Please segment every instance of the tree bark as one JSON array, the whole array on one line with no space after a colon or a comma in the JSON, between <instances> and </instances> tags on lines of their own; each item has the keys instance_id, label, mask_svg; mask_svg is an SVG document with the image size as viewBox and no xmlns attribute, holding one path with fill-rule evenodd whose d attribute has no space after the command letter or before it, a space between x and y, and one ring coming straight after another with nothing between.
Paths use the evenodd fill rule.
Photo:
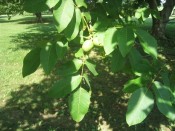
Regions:
<instances>
[{"instance_id":1,"label":"tree bark","mask_svg":"<svg viewBox=\"0 0 175 131\"><path fill-rule=\"evenodd\" d=\"M156 17L152 16L152 34L153 35L158 39L166 39L166 33L165 35L166 27L167 23L169 22L169 18L173 9L175 5L175 0L166 0L166 2L163 6L163 10L159 12L160 18L154 18ZM157 6L158 8L158 4L156 0L147 0L149 5L150 9L158 11Z\"/></svg>"},{"instance_id":2,"label":"tree bark","mask_svg":"<svg viewBox=\"0 0 175 131\"><path fill-rule=\"evenodd\" d=\"M36 12L35 15L36 15L36 19L37 23L42 23L43 22L42 17L42 16L41 12Z\"/></svg>"},{"instance_id":3,"label":"tree bark","mask_svg":"<svg viewBox=\"0 0 175 131\"><path fill-rule=\"evenodd\" d=\"M175 9L173 9L173 11L172 15L175 15Z\"/></svg>"}]
</instances>

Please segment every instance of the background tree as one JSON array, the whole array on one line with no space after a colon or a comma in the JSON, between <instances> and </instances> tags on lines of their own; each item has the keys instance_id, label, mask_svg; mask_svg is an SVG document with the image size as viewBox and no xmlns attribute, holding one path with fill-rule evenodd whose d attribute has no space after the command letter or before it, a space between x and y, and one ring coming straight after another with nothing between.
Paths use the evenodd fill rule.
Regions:
<instances>
[{"instance_id":1,"label":"background tree","mask_svg":"<svg viewBox=\"0 0 175 131\"><path fill-rule=\"evenodd\" d=\"M40 12L35 12L37 13L33 13L35 14L37 23L42 23L43 22L42 17L42 13Z\"/></svg>"},{"instance_id":2,"label":"background tree","mask_svg":"<svg viewBox=\"0 0 175 131\"><path fill-rule=\"evenodd\" d=\"M8 19L12 18L10 17L17 14L23 14L24 10L23 8L24 0L0 0L0 14L6 14L8 15ZM34 14L36 17L36 21L39 23L43 22L42 21L42 13L37 11L36 9L36 12Z\"/></svg>"},{"instance_id":3,"label":"background tree","mask_svg":"<svg viewBox=\"0 0 175 131\"><path fill-rule=\"evenodd\" d=\"M24 1L22 0L1 0L0 3L0 13L3 14L7 14L8 15L8 19L10 19L12 15L18 14L22 14L24 10L23 11L23 6L22 6Z\"/></svg>"},{"instance_id":4,"label":"background tree","mask_svg":"<svg viewBox=\"0 0 175 131\"><path fill-rule=\"evenodd\" d=\"M159 12L159 13L160 17L156 18L153 15L152 18L153 21L152 26L152 33L155 37L159 38L163 38L165 39L166 37L165 32L166 26L169 21L169 18L172 12L175 5L175 0L162 0L164 1L160 0L161 1L157 0L147 0L148 3L150 8L151 9L155 10ZM163 4L163 9L160 11L157 10L159 9L157 9L160 4Z\"/></svg>"},{"instance_id":5,"label":"background tree","mask_svg":"<svg viewBox=\"0 0 175 131\"><path fill-rule=\"evenodd\" d=\"M135 0L131 1L125 1L124 3L129 6L130 11L129 11L132 16L135 11L136 17L137 18L141 20L139 21L143 21L151 15L152 19L152 27L151 31L154 36L158 39L161 38L166 39L166 33L165 35L166 26L169 21L169 18L172 12L175 5L175 0ZM160 10L157 8L162 7L162 9Z\"/></svg>"}]
</instances>

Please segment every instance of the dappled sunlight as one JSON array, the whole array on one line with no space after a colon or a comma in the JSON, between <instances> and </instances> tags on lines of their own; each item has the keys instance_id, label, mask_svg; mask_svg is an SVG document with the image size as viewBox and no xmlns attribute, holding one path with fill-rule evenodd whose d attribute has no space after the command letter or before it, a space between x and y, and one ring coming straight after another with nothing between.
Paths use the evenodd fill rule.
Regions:
<instances>
[{"instance_id":1,"label":"dappled sunlight","mask_svg":"<svg viewBox=\"0 0 175 131\"><path fill-rule=\"evenodd\" d=\"M58 37L58 35L56 31L56 29L55 29L53 24L49 23L48 25L43 24L39 24L41 25L39 26L35 24L34 24L30 26L25 30L28 30L24 33L20 33L16 35L12 36L11 37L12 40L10 41L14 44L15 43L13 50L17 50L22 49L26 50L31 49L37 46L42 46L51 41L57 41Z\"/></svg>"},{"instance_id":2,"label":"dappled sunlight","mask_svg":"<svg viewBox=\"0 0 175 131\"><path fill-rule=\"evenodd\" d=\"M7 56L8 58L2 61L1 68L8 71L2 73L4 77L0 82L2 83L0 99L2 102L0 105L0 131L13 130L42 130L40 131L49 130L101 130L108 131L113 130L130 131L154 130L158 130L170 126L171 122L167 121L163 115L158 112L156 107L150 114L141 124L135 126L129 127L126 122L125 114L127 111L128 100L131 94L124 94L122 90L124 85L129 79L133 77L124 73L112 73L109 67L110 63L108 58L104 58L105 54L103 48L98 48L94 47L90 53L89 57L97 64L96 69L100 76L95 77L85 69L84 71L88 73L91 82L92 90L91 103L88 112L80 123L73 121L70 115L68 107L68 100L69 94L64 98L56 99L49 97L48 93L50 88L63 77L54 75L59 72L64 73L60 71L55 70L49 75L45 75L42 69L40 68L34 73L25 78L22 78L22 59L29 51L37 46L41 46L45 44L49 41L58 41L58 35L50 17L48 16L45 22L40 24L33 23L35 17L31 16L32 17L21 17L18 19L12 19L12 21L0 20L0 24L5 24L16 23L12 26L22 27L15 34L14 28L8 36L9 40L3 40L7 43L8 42L8 48L9 54L3 52L2 56ZM68 92L73 90L69 88L72 83L67 83L63 81L62 85L68 88ZM55 66L61 67L61 65L67 62L65 59ZM71 44L73 52L77 45ZM72 57L74 53L70 53L68 57ZM14 56L9 58L10 52ZM71 77L66 81L72 81ZM111 41L115 42L114 37ZM143 111L147 113L148 109ZM73 69L79 68L75 66Z\"/></svg>"},{"instance_id":3,"label":"dappled sunlight","mask_svg":"<svg viewBox=\"0 0 175 131\"><path fill-rule=\"evenodd\" d=\"M124 116L124 110L126 110L126 102L125 97L120 97L124 94L119 92L121 87L116 86L121 83L116 82L119 81L116 79L105 79L105 77L93 78L94 83L93 81L92 85L93 91L90 108L90 111L86 114L84 119L77 125L70 117L67 105L67 97L64 99L53 99L48 97L48 91L54 81L59 79L53 75L35 84L21 85L17 91L12 91L11 96L6 102L5 106L1 108L0 115L2 116L0 119L0 128L3 130L15 129L19 129L28 130L26 129L35 130L49 130L50 128L59 130L66 129L95 129L93 130L102 129L112 129L110 130L116 129L127 128ZM104 76L113 78L106 71L106 74L103 70L99 69L102 74L103 71ZM113 86L114 81L118 84ZM91 125L90 127L87 125Z\"/></svg>"}]
</instances>

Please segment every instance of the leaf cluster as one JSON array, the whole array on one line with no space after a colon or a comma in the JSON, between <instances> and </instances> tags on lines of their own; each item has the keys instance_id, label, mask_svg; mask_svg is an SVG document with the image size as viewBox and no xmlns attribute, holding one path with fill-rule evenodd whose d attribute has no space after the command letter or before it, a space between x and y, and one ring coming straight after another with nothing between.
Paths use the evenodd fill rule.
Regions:
<instances>
[{"instance_id":1,"label":"leaf cluster","mask_svg":"<svg viewBox=\"0 0 175 131\"><path fill-rule=\"evenodd\" d=\"M68 102L71 116L76 122L80 122L88 111L92 90L91 83L89 77L89 72L98 77L98 73L96 70L96 66L90 56L90 53L96 49L100 49L98 53L105 54L102 56L109 59L111 71L115 73L122 72L127 74L132 77L124 86L123 91L126 93L132 93L128 103L128 107L126 115L126 120L129 126L141 123L148 115L156 104L160 112L171 120L175 120L175 108L173 103L175 99L171 88L172 84L168 75L163 74L168 71L159 61L157 48L158 48L156 39L146 31L137 27L140 18L143 20L148 17L151 12L146 5L142 8L138 8L135 13L130 12L130 9L125 8L131 6L121 0L110 0L112 1L104 0L93 1L77 0L32 0L28 1L26 0L24 4L24 9L29 12L43 11L53 7L53 16L55 25L60 36L61 36L57 42L51 42L30 51L23 60L23 75L24 77L36 71L39 66L41 66L47 75L56 67L56 73L63 78L55 83L49 92L49 95L56 98L60 98L68 96L69 100ZM59 61L64 61L67 53L74 43L77 45L77 50L74 54L73 59L67 60L61 66L57 67L56 64ZM132 18L134 14L136 19Z\"/></svg>"}]
</instances>

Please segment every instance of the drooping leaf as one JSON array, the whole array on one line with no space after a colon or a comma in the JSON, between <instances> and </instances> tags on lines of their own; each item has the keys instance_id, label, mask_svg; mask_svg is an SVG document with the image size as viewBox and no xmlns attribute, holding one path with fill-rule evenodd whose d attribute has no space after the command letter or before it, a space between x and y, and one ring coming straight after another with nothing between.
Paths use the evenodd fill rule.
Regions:
<instances>
[{"instance_id":1,"label":"drooping leaf","mask_svg":"<svg viewBox=\"0 0 175 131\"><path fill-rule=\"evenodd\" d=\"M112 52L113 52L117 44L117 32L116 28L110 28L105 32L104 43L104 48L106 55L108 55Z\"/></svg>"},{"instance_id":2,"label":"drooping leaf","mask_svg":"<svg viewBox=\"0 0 175 131\"><path fill-rule=\"evenodd\" d=\"M56 83L54 84L52 88L51 88L49 92L49 96L57 98L61 98L64 97L73 91L80 85L82 78L82 76L78 75L74 76L70 76L60 80Z\"/></svg>"},{"instance_id":3,"label":"drooping leaf","mask_svg":"<svg viewBox=\"0 0 175 131\"><path fill-rule=\"evenodd\" d=\"M163 81L163 84L168 87L170 87L170 83L168 71L164 72L161 72L161 76Z\"/></svg>"},{"instance_id":4,"label":"drooping leaf","mask_svg":"<svg viewBox=\"0 0 175 131\"><path fill-rule=\"evenodd\" d=\"M61 1L59 0L24 0L23 9L26 11L31 13L35 13L45 11L53 7L59 2Z\"/></svg>"},{"instance_id":5,"label":"drooping leaf","mask_svg":"<svg viewBox=\"0 0 175 131\"><path fill-rule=\"evenodd\" d=\"M116 13L118 10L122 5L122 0L103 0L104 5L103 5L105 8L107 12L110 16L115 17L116 15Z\"/></svg>"},{"instance_id":6,"label":"drooping leaf","mask_svg":"<svg viewBox=\"0 0 175 131\"><path fill-rule=\"evenodd\" d=\"M130 80L124 85L123 91L126 93L132 93L143 86L142 79L142 77L138 77L138 78Z\"/></svg>"},{"instance_id":7,"label":"drooping leaf","mask_svg":"<svg viewBox=\"0 0 175 131\"><path fill-rule=\"evenodd\" d=\"M142 76L140 75L144 73L150 73L148 72L152 71L152 69L148 61L149 60L144 59L138 51L139 50L137 50L134 48L132 48L129 54L129 61L130 61L133 72L138 76Z\"/></svg>"},{"instance_id":8,"label":"drooping leaf","mask_svg":"<svg viewBox=\"0 0 175 131\"><path fill-rule=\"evenodd\" d=\"M54 67L57 61L57 57L58 59L55 47L55 44L47 43L47 45L41 49L40 56L40 61L43 68L46 74L49 74Z\"/></svg>"},{"instance_id":9,"label":"drooping leaf","mask_svg":"<svg viewBox=\"0 0 175 131\"><path fill-rule=\"evenodd\" d=\"M73 0L61 0L61 2L58 2L60 3L56 5L53 11L53 14L56 27L59 33L63 31L68 25L72 19L74 12L74 5Z\"/></svg>"},{"instance_id":10,"label":"drooping leaf","mask_svg":"<svg viewBox=\"0 0 175 131\"><path fill-rule=\"evenodd\" d=\"M25 56L25 57L23 61L23 65L22 72L23 77L24 77L33 73L36 71L40 64L40 54L41 48L36 48L32 50Z\"/></svg>"},{"instance_id":11,"label":"drooping leaf","mask_svg":"<svg viewBox=\"0 0 175 131\"><path fill-rule=\"evenodd\" d=\"M95 68L96 66L96 65L89 61L86 61L85 64L87 67L95 77L96 75L97 77L98 73Z\"/></svg>"},{"instance_id":12,"label":"drooping leaf","mask_svg":"<svg viewBox=\"0 0 175 131\"><path fill-rule=\"evenodd\" d=\"M150 13L151 13L150 8L145 8L145 9L142 13L142 18L144 21L149 17Z\"/></svg>"},{"instance_id":13,"label":"drooping leaf","mask_svg":"<svg viewBox=\"0 0 175 131\"><path fill-rule=\"evenodd\" d=\"M89 79L87 74L85 73L83 76L84 80L85 80L89 87L91 87Z\"/></svg>"},{"instance_id":14,"label":"drooping leaf","mask_svg":"<svg viewBox=\"0 0 175 131\"><path fill-rule=\"evenodd\" d=\"M83 28L82 30L83 27L81 27L82 25L81 23L80 26L81 30L80 30L78 35L75 39L74 38L71 42L77 45L81 45L80 44L82 45L83 44L85 40L84 37L81 37L85 35L84 32Z\"/></svg>"},{"instance_id":15,"label":"drooping leaf","mask_svg":"<svg viewBox=\"0 0 175 131\"><path fill-rule=\"evenodd\" d=\"M151 10L151 13L154 18L159 19L160 19L160 14L158 10Z\"/></svg>"},{"instance_id":16,"label":"drooping leaf","mask_svg":"<svg viewBox=\"0 0 175 131\"><path fill-rule=\"evenodd\" d=\"M97 7L95 11L96 12L91 12L92 18L95 19L96 19L96 20L92 26L92 27L94 31L98 31L98 33L101 33L99 31L105 31L107 27L109 27L111 23L111 19L108 19L107 14L106 16L106 11L101 7Z\"/></svg>"},{"instance_id":17,"label":"drooping leaf","mask_svg":"<svg viewBox=\"0 0 175 131\"><path fill-rule=\"evenodd\" d=\"M134 33L132 29L128 27L123 27L125 28L122 28L118 30L117 31L117 38L119 49L123 57L125 57L129 52L131 48L134 44L134 38L135 40L134 35Z\"/></svg>"},{"instance_id":18,"label":"drooping leaf","mask_svg":"<svg viewBox=\"0 0 175 131\"><path fill-rule=\"evenodd\" d=\"M165 86L160 83L161 82L155 81L153 86L153 90L155 94L156 98L156 103L158 108L160 112L166 116L168 118L173 121L175 120L175 106L173 106L173 101L174 97L172 91L171 93L170 87Z\"/></svg>"},{"instance_id":19,"label":"drooping leaf","mask_svg":"<svg viewBox=\"0 0 175 131\"><path fill-rule=\"evenodd\" d=\"M154 58L157 58L157 42L154 37L149 34L149 33L143 30L139 29L137 29L136 31L135 29L135 34L136 32L137 36L139 36L141 44L145 52L146 53L150 55Z\"/></svg>"},{"instance_id":20,"label":"drooping leaf","mask_svg":"<svg viewBox=\"0 0 175 131\"><path fill-rule=\"evenodd\" d=\"M49 8L53 8L59 1L60 3L60 0L46 0L46 4Z\"/></svg>"},{"instance_id":21,"label":"drooping leaf","mask_svg":"<svg viewBox=\"0 0 175 131\"><path fill-rule=\"evenodd\" d=\"M174 85L175 81L175 72L171 73L171 74L169 78L170 80L170 86L172 91L174 95L175 98L175 83Z\"/></svg>"},{"instance_id":22,"label":"drooping leaf","mask_svg":"<svg viewBox=\"0 0 175 131\"><path fill-rule=\"evenodd\" d=\"M75 53L75 57L80 58L84 56L83 49L81 48Z\"/></svg>"},{"instance_id":23,"label":"drooping leaf","mask_svg":"<svg viewBox=\"0 0 175 131\"><path fill-rule=\"evenodd\" d=\"M142 15L142 12L140 12L136 10L135 14L135 18L139 19Z\"/></svg>"},{"instance_id":24,"label":"drooping leaf","mask_svg":"<svg viewBox=\"0 0 175 131\"><path fill-rule=\"evenodd\" d=\"M129 100L128 105L126 116L126 120L128 125L130 126L138 124L142 122L148 115L151 111L153 107L154 103L154 101L152 93L146 88L140 88L136 90L132 95Z\"/></svg>"},{"instance_id":25,"label":"drooping leaf","mask_svg":"<svg viewBox=\"0 0 175 131\"><path fill-rule=\"evenodd\" d=\"M90 97L91 97L90 93L88 93L85 89L84 90L81 86L77 91L71 94L69 98L69 105L70 113L74 121L75 120L76 122L80 122L83 119L85 115L88 111L90 103Z\"/></svg>"},{"instance_id":26,"label":"drooping leaf","mask_svg":"<svg viewBox=\"0 0 175 131\"><path fill-rule=\"evenodd\" d=\"M82 12L82 16L86 18L87 22L91 21L92 18L90 12ZM85 24L84 22L83 24Z\"/></svg>"},{"instance_id":27,"label":"drooping leaf","mask_svg":"<svg viewBox=\"0 0 175 131\"><path fill-rule=\"evenodd\" d=\"M77 72L81 67L83 63L82 60L78 59L73 59L75 60L70 61L65 64L64 64L59 68L58 69L58 73L57 71L58 75L63 75L61 76L65 75L64 76L73 74Z\"/></svg>"},{"instance_id":28,"label":"drooping leaf","mask_svg":"<svg viewBox=\"0 0 175 131\"><path fill-rule=\"evenodd\" d=\"M123 69L124 65L125 67L126 60L121 54L117 48L112 54L111 63L111 70L114 72L121 71L119 70Z\"/></svg>"},{"instance_id":29,"label":"drooping leaf","mask_svg":"<svg viewBox=\"0 0 175 131\"><path fill-rule=\"evenodd\" d=\"M78 7L83 7L87 8L87 4L86 4L85 0L75 0L76 3Z\"/></svg>"},{"instance_id":30,"label":"drooping leaf","mask_svg":"<svg viewBox=\"0 0 175 131\"><path fill-rule=\"evenodd\" d=\"M60 40L59 42L56 43L56 51L58 59L63 59L67 51L68 47L68 43L63 44Z\"/></svg>"},{"instance_id":31,"label":"drooping leaf","mask_svg":"<svg viewBox=\"0 0 175 131\"><path fill-rule=\"evenodd\" d=\"M79 8L75 8L75 11L73 17L71 21L67 27L64 31L64 33L68 40L72 40L78 35L79 31L79 29L81 21L81 12Z\"/></svg>"},{"instance_id":32,"label":"drooping leaf","mask_svg":"<svg viewBox=\"0 0 175 131\"><path fill-rule=\"evenodd\" d=\"M46 3L47 0L25 0L23 6L24 10L28 12L33 13L45 11L49 9L47 4Z\"/></svg>"}]
</instances>

